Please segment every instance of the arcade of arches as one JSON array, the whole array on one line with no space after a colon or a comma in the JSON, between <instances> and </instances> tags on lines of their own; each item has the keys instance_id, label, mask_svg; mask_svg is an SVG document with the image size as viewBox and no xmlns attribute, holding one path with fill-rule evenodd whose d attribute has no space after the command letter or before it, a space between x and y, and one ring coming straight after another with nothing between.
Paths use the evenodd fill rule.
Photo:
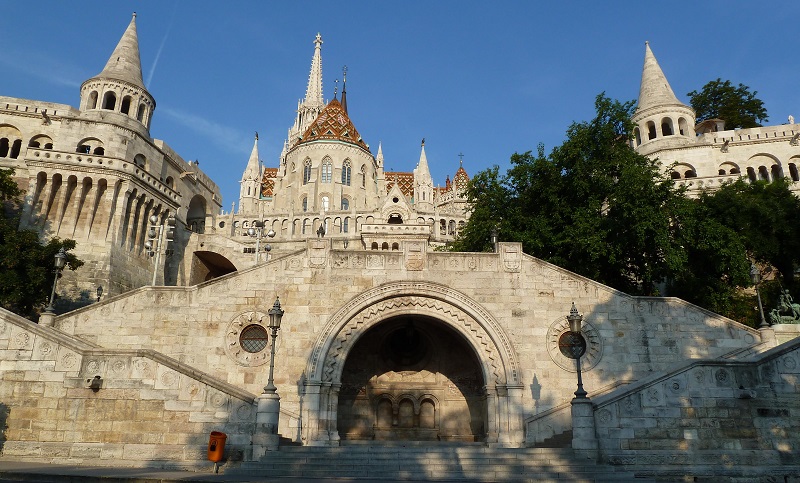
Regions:
<instances>
[{"instance_id":1,"label":"arcade of arches","mask_svg":"<svg viewBox=\"0 0 800 483\"><path fill-rule=\"evenodd\" d=\"M486 408L481 368L474 352L460 334L434 318L415 315L393 317L378 324L367 331L350 352L344 366L339 397L337 428L342 440L410 440L481 441L485 439Z\"/></svg>"}]
</instances>

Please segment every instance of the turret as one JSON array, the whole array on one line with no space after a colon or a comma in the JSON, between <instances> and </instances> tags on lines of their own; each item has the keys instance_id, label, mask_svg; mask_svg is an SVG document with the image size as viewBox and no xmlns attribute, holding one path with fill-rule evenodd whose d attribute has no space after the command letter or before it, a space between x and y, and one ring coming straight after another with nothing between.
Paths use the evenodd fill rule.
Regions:
<instances>
[{"instance_id":1,"label":"turret","mask_svg":"<svg viewBox=\"0 0 800 483\"><path fill-rule=\"evenodd\" d=\"M694 123L695 119L695 114L692 108L680 102L676 97L650 48L647 41L638 105L632 119L636 126L633 135L632 144L641 154L648 154L662 149L686 145L694 141L695 137Z\"/></svg>"},{"instance_id":2,"label":"turret","mask_svg":"<svg viewBox=\"0 0 800 483\"><path fill-rule=\"evenodd\" d=\"M433 209L433 181L430 172L424 147L424 138L421 145L421 152L419 161L413 172L414 176L414 204L417 210L421 212L431 212Z\"/></svg>"},{"instance_id":3,"label":"turret","mask_svg":"<svg viewBox=\"0 0 800 483\"><path fill-rule=\"evenodd\" d=\"M246 167L243 174L240 184L239 213L252 213L256 211L257 203L259 199L261 179L263 175L258 152L258 134L256 133L253 147Z\"/></svg>"},{"instance_id":4,"label":"turret","mask_svg":"<svg viewBox=\"0 0 800 483\"><path fill-rule=\"evenodd\" d=\"M134 125L139 124L148 131L156 104L154 99L146 89L143 82L136 25L136 13L134 13L128 26L102 71L82 84L80 109L90 117L99 112L101 119L104 113L113 112L127 117L134 121Z\"/></svg>"}]
</instances>

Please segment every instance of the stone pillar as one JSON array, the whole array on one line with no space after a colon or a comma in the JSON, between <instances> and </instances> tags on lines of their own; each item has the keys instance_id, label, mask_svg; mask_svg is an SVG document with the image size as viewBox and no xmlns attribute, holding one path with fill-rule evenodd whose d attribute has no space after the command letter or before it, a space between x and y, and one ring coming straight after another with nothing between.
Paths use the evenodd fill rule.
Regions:
<instances>
[{"instance_id":1,"label":"stone pillar","mask_svg":"<svg viewBox=\"0 0 800 483\"><path fill-rule=\"evenodd\" d=\"M329 440L333 446L339 446L340 437L338 431L338 424L337 420L338 412L338 398L341 385L338 384L332 385L329 391L327 419Z\"/></svg>"},{"instance_id":2,"label":"stone pillar","mask_svg":"<svg viewBox=\"0 0 800 483\"><path fill-rule=\"evenodd\" d=\"M486 443L497 443L499 438L498 429L498 400L496 387L485 386L485 391L487 415L487 424Z\"/></svg>"},{"instance_id":3,"label":"stone pillar","mask_svg":"<svg viewBox=\"0 0 800 483\"><path fill-rule=\"evenodd\" d=\"M312 446L319 446L327 443L321 441L320 426L322 423L320 412L321 408L321 385L318 383L312 383L306 382L302 402L304 409L303 429L305 444Z\"/></svg>"},{"instance_id":4,"label":"stone pillar","mask_svg":"<svg viewBox=\"0 0 800 483\"><path fill-rule=\"evenodd\" d=\"M264 456L268 451L278 451L279 439L278 428L280 408L280 398L277 393L262 393L257 399L256 426L253 437L253 459L258 460Z\"/></svg>"},{"instance_id":5,"label":"stone pillar","mask_svg":"<svg viewBox=\"0 0 800 483\"><path fill-rule=\"evenodd\" d=\"M508 430L509 434L508 441L512 447L522 447L524 444L524 418L522 409L523 405L523 396L524 386L520 385L507 385L508 399Z\"/></svg>"},{"instance_id":6,"label":"stone pillar","mask_svg":"<svg viewBox=\"0 0 800 483\"><path fill-rule=\"evenodd\" d=\"M596 435L593 404L589 398L576 398L571 399L571 413L573 434L572 443L572 447L575 453L578 457L596 461L598 457L598 443Z\"/></svg>"},{"instance_id":7,"label":"stone pillar","mask_svg":"<svg viewBox=\"0 0 800 483\"><path fill-rule=\"evenodd\" d=\"M54 325L55 313L41 312L39 319L38 324L42 326L52 327Z\"/></svg>"},{"instance_id":8,"label":"stone pillar","mask_svg":"<svg viewBox=\"0 0 800 483\"><path fill-rule=\"evenodd\" d=\"M771 326L758 329L761 337L761 342L766 344L770 347L774 347L779 344L776 338L775 329Z\"/></svg>"}]
</instances>

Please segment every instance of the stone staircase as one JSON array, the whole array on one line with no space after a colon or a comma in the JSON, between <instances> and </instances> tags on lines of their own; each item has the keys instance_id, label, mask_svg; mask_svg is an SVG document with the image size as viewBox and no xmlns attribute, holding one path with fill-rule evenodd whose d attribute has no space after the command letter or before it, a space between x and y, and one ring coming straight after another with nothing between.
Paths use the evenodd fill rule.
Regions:
<instances>
[{"instance_id":1,"label":"stone staircase","mask_svg":"<svg viewBox=\"0 0 800 483\"><path fill-rule=\"evenodd\" d=\"M570 448L506 448L488 447L482 444L412 443L396 443L376 444L349 444L337 447L281 447L279 451L268 454L258 462L247 462L226 470L225 475L236 476L369 479L376 480L432 480L497 482L554 481L589 482L648 481L653 480L636 479L633 473L602 465L586 459L579 461Z\"/></svg>"}]
</instances>

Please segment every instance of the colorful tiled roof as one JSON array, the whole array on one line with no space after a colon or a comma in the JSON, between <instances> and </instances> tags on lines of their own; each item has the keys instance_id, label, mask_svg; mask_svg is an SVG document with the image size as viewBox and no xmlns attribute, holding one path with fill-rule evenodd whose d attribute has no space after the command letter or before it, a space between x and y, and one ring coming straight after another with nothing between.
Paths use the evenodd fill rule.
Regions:
<instances>
[{"instance_id":1,"label":"colorful tiled roof","mask_svg":"<svg viewBox=\"0 0 800 483\"><path fill-rule=\"evenodd\" d=\"M264 171L261 184L261 191L260 193L262 198L271 198L274 193L275 183L275 179L277 176L278 168L265 168Z\"/></svg>"},{"instance_id":2,"label":"colorful tiled roof","mask_svg":"<svg viewBox=\"0 0 800 483\"><path fill-rule=\"evenodd\" d=\"M397 184L401 192L406 196L413 196L414 190L414 176L412 172L388 172L385 174L387 194L391 190L394 185Z\"/></svg>"},{"instance_id":3,"label":"colorful tiled roof","mask_svg":"<svg viewBox=\"0 0 800 483\"><path fill-rule=\"evenodd\" d=\"M314 121L307 129L294 146L315 141L324 140L334 140L344 142L358 146L369 152L369 148L363 140L350 119L341 104L337 99L333 99L320 113Z\"/></svg>"}]
</instances>

